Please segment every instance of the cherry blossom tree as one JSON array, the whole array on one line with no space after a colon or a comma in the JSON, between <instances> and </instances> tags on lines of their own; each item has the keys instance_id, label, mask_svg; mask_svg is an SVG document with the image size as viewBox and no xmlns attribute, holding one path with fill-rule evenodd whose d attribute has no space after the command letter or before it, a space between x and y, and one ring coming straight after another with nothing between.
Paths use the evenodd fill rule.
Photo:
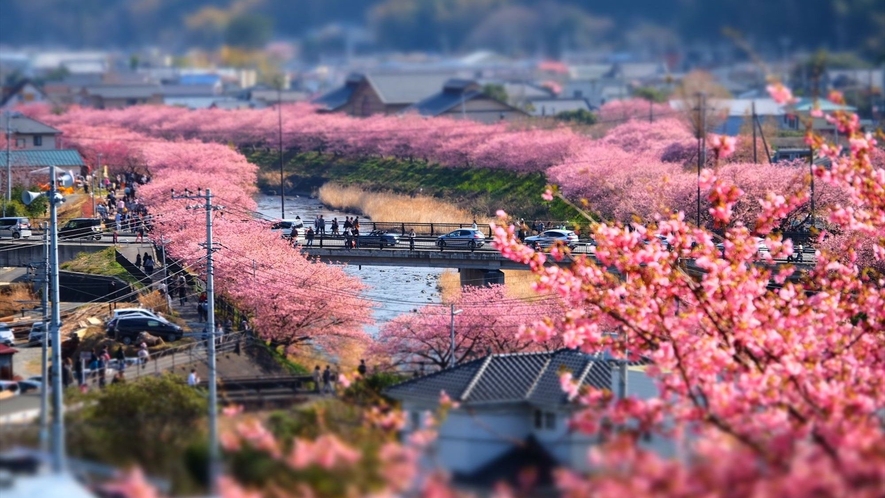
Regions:
<instances>
[{"instance_id":1,"label":"cherry blossom tree","mask_svg":"<svg viewBox=\"0 0 885 498\"><path fill-rule=\"evenodd\" d=\"M457 364L493 353L513 353L539 349L537 338L521 331L524 326L545 317L563 314L556 303L548 299L525 301L506 297L503 286L468 287L453 304L463 312L456 317L455 352ZM451 316L449 306L428 305L411 314L402 315L384 324L368 351L379 363L392 367L406 366L413 369L420 365L426 365L443 369L448 367L451 359ZM559 341L549 341L540 348L555 348Z\"/></svg>"}]
</instances>

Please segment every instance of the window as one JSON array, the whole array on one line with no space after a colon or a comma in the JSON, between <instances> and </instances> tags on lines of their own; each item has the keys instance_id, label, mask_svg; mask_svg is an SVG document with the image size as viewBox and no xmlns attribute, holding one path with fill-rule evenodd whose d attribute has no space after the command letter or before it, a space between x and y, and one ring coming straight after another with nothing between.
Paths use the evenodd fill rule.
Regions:
<instances>
[{"instance_id":1,"label":"window","mask_svg":"<svg viewBox=\"0 0 885 498\"><path fill-rule=\"evenodd\" d=\"M552 412L547 412L543 415L545 415L545 429L555 429L556 425L556 414Z\"/></svg>"},{"instance_id":2,"label":"window","mask_svg":"<svg viewBox=\"0 0 885 498\"><path fill-rule=\"evenodd\" d=\"M147 322L147 326L152 327L157 327L159 326L159 322L154 320L148 320Z\"/></svg>"},{"instance_id":3,"label":"window","mask_svg":"<svg viewBox=\"0 0 885 498\"><path fill-rule=\"evenodd\" d=\"M410 420L412 430L416 430L420 429L420 412L418 411L411 411L410 414Z\"/></svg>"},{"instance_id":4,"label":"window","mask_svg":"<svg viewBox=\"0 0 885 498\"><path fill-rule=\"evenodd\" d=\"M42 138L44 138L40 135L35 135L33 138L33 142L34 146L42 146L43 141Z\"/></svg>"},{"instance_id":5,"label":"window","mask_svg":"<svg viewBox=\"0 0 885 498\"><path fill-rule=\"evenodd\" d=\"M26 146L26 139L24 138L16 138L15 143L17 148L22 148Z\"/></svg>"},{"instance_id":6,"label":"window","mask_svg":"<svg viewBox=\"0 0 885 498\"><path fill-rule=\"evenodd\" d=\"M533 415L533 424L534 428L540 430L544 429L551 430L556 428L556 412L545 412L541 410L534 410Z\"/></svg>"},{"instance_id":7,"label":"window","mask_svg":"<svg viewBox=\"0 0 885 498\"><path fill-rule=\"evenodd\" d=\"M534 413L534 428L537 429L542 429L543 427L543 412L540 410L535 410Z\"/></svg>"}]
</instances>

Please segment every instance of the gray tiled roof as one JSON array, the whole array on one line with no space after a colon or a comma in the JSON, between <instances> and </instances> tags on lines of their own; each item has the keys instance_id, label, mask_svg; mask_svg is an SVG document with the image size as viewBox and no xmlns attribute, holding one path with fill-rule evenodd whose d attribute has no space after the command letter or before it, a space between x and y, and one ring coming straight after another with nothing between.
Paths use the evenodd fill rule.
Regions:
<instances>
[{"instance_id":1,"label":"gray tiled roof","mask_svg":"<svg viewBox=\"0 0 885 498\"><path fill-rule=\"evenodd\" d=\"M601 389L612 389L612 376L611 357L606 354L590 354L568 349L562 349L552 352L525 353L492 355L459 366L420 378L410 380L387 389L386 394L393 398L401 400L437 402L441 391L445 391L452 399L466 405L488 403L527 403L533 405L561 405L569 402L561 387L558 377L563 370L569 370L582 384Z\"/></svg>"},{"instance_id":2,"label":"gray tiled roof","mask_svg":"<svg viewBox=\"0 0 885 498\"><path fill-rule=\"evenodd\" d=\"M366 75L366 79L378 94L384 104L413 104L434 94L442 89L447 80L451 78L451 74L422 74L393 73L389 74L374 74Z\"/></svg>"},{"instance_id":3,"label":"gray tiled roof","mask_svg":"<svg viewBox=\"0 0 885 498\"><path fill-rule=\"evenodd\" d=\"M312 102L322 107L326 110L333 111L343 106L348 102L356 87L355 85L347 84L321 96Z\"/></svg>"},{"instance_id":4,"label":"gray tiled roof","mask_svg":"<svg viewBox=\"0 0 885 498\"><path fill-rule=\"evenodd\" d=\"M30 134L60 134L60 130L56 129L18 113L10 113L2 112L0 115L0 131L5 132L7 128L7 120L9 123L9 127L13 133Z\"/></svg>"},{"instance_id":5,"label":"gray tiled roof","mask_svg":"<svg viewBox=\"0 0 885 498\"><path fill-rule=\"evenodd\" d=\"M16 167L43 167L54 165L63 167L78 166L84 166L84 161L77 150L13 150L9 152L9 157L11 166ZM7 154L3 149L0 153L0 165L6 166Z\"/></svg>"}]
</instances>

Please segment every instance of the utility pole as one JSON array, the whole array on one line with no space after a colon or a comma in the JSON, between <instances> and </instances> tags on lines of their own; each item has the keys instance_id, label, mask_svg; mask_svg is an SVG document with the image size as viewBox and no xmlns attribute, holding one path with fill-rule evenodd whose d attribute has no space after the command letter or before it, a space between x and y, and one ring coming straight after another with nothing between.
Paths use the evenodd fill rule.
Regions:
<instances>
[{"instance_id":1,"label":"utility pole","mask_svg":"<svg viewBox=\"0 0 885 498\"><path fill-rule=\"evenodd\" d=\"M50 177L50 188L48 194L48 198L50 210L50 243L49 254L51 294L51 318L50 325L52 356L52 396L53 412L52 435L53 470L57 473L63 473L66 469L66 457L63 403L62 363L61 351L59 270L58 255L58 234L57 205L65 200L58 193L57 186L58 181L55 165L51 165L49 169Z\"/></svg>"},{"instance_id":2,"label":"utility pole","mask_svg":"<svg viewBox=\"0 0 885 498\"><path fill-rule=\"evenodd\" d=\"M200 188L196 195L186 189L184 195L176 195L173 188L172 193L172 199L197 199L205 201L204 207L206 212L206 247L207 251L206 274L206 286L208 310L207 325L209 333L208 347L209 393L209 472L210 496L219 496L218 481L220 474L220 458L217 417L218 412L216 359L215 308L214 285L212 211L221 207L212 205L212 195L210 189L206 189L204 194Z\"/></svg>"},{"instance_id":3,"label":"utility pole","mask_svg":"<svg viewBox=\"0 0 885 498\"><path fill-rule=\"evenodd\" d=\"M11 162L10 153L11 131L11 123L12 115L10 111L5 111L6 119L6 159L7 181L7 197L3 207L3 217L6 217L7 213L7 206L11 201Z\"/></svg>"},{"instance_id":4,"label":"utility pole","mask_svg":"<svg viewBox=\"0 0 885 498\"><path fill-rule=\"evenodd\" d=\"M701 204L700 179L701 170L705 162L706 151L705 148L706 121L705 116L706 112L705 107L705 102L706 96L703 91L697 94L699 99L698 114L698 151L697 174L697 201L696 226L700 227Z\"/></svg>"},{"instance_id":5,"label":"utility pole","mask_svg":"<svg viewBox=\"0 0 885 498\"><path fill-rule=\"evenodd\" d=\"M282 115L281 111L282 105L282 93L281 95L283 81L281 76L278 87L278 133L279 155L280 177L281 214L281 219L285 219L285 194L284 175L283 152L282 127Z\"/></svg>"},{"instance_id":6,"label":"utility pole","mask_svg":"<svg viewBox=\"0 0 885 498\"><path fill-rule=\"evenodd\" d=\"M41 380L42 384L40 410L40 430L39 434L41 451L49 452L49 433L48 410L49 385L47 362L47 351L49 331L49 319L48 296L50 290L49 277L50 268L49 263L50 254L49 247L49 225L44 221L42 225L43 231L43 261L41 302L43 331L41 343L42 348L41 365Z\"/></svg>"},{"instance_id":7,"label":"utility pole","mask_svg":"<svg viewBox=\"0 0 885 498\"><path fill-rule=\"evenodd\" d=\"M758 164L757 149L757 144L756 121L756 111L755 100L751 103L752 121L752 129L753 151L753 158L754 164Z\"/></svg>"},{"instance_id":8,"label":"utility pole","mask_svg":"<svg viewBox=\"0 0 885 498\"><path fill-rule=\"evenodd\" d=\"M650 98L649 101L649 123L653 123L653 102Z\"/></svg>"},{"instance_id":9,"label":"utility pole","mask_svg":"<svg viewBox=\"0 0 885 498\"><path fill-rule=\"evenodd\" d=\"M456 350L455 333L455 322L454 320L456 315L461 313L464 310L455 310L455 305L451 303L450 307L451 317L451 352L449 364L449 368L454 368L456 364L455 354Z\"/></svg>"},{"instance_id":10,"label":"utility pole","mask_svg":"<svg viewBox=\"0 0 885 498\"><path fill-rule=\"evenodd\" d=\"M95 172L94 170L91 176L92 198L92 216L95 217L95 199L96 195L95 188ZM97 153L97 159L98 163L95 171L100 171L102 166L101 163L102 153Z\"/></svg>"},{"instance_id":11,"label":"utility pole","mask_svg":"<svg viewBox=\"0 0 885 498\"><path fill-rule=\"evenodd\" d=\"M814 227L816 226L815 221L815 193L814 170L814 147L810 145L809 152L810 152L809 159L810 185L810 196L811 226Z\"/></svg>"}]
</instances>

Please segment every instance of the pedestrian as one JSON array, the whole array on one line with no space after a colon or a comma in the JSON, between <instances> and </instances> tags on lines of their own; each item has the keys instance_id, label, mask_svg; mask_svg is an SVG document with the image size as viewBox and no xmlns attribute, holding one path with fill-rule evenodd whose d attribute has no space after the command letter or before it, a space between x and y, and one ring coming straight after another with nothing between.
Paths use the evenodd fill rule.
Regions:
<instances>
[{"instance_id":1,"label":"pedestrian","mask_svg":"<svg viewBox=\"0 0 885 498\"><path fill-rule=\"evenodd\" d=\"M472 224L472 229L476 230L478 227L476 219L474 217Z\"/></svg>"},{"instance_id":2,"label":"pedestrian","mask_svg":"<svg viewBox=\"0 0 885 498\"><path fill-rule=\"evenodd\" d=\"M339 224L337 218L338 217L334 217L331 223L331 234L334 235L340 235L339 232Z\"/></svg>"},{"instance_id":3,"label":"pedestrian","mask_svg":"<svg viewBox=\"0 0 885 498\"><path fill-rule=\"evenodd\" d=\"M332 378L332 373L328 364L322 374L323 386L323 394L329 393L334 395L334 392L331 384Z\"/></svg>"},{"instance_id":4,"label":"pedestrian","mask_svg":"<svg viewBox=\"0 0 885 498\"><path fill-rule=\"evenodd\" d=\"M116 307L115 302L117 295L117 289L116 278L111 277L108 284L108 297L107 295L109 306L110 311Z\"/></svg>"},{"instance_id":5,"label":"pedestrian","mask_svg":"<svg viewBox=\"0 0 885 498\"><path fill-rule=\"evenodd\" d=\"M118 243L118 229L115 229L112 234L112 240L114 245L117 245Z\"/></svg>"},{"instance_id":6,"label":"pedestrian","mask_svg":"<svg viewBox=\"0 0 885 498\"><path fill-rule=\"evenodd\" d=\"M145 229L143 223L139 222L136 229L136 237L135 242L137 243L141 242L142 244L144 241L144 235Z\"/></svg>"},{"instance_id":7,"label":"pedestrian","mask_svg":"<svg viewBox=\"0 0 885 498\"><path fill-rule=\"evenodd\" d=\"M188 374L187 382L188 386L193 387L197 387L200 381L195 369L192 368L189 375Z\"/></svg>"},{"instance_id":8,"label":"pedestrian","mask_svg":"<svg viewBox=\"0 0 885 498\"><path fill-rule=\"evenodd\" d=\"M290 240L293 246L297 246L298 244L298 237L299 233L297 229L293 227L290 234Z\"/></svg>"},{"instance_id":9,"label":"pedestrian","mask_svg":"<svg viewBox=\"0 0 885 498\"><path fill-rule=\"evenodd\" d=\"M150 357L150 354L145 343L141 343L139 350L137 355L141 363L143 369L146 368L146 365Z\"/></svg>"},{"instance_id":10,"label":"pedestrian","mask_svg":"<svg viewBox=\"0 0 885 498\"><path fill-rule=\"evenodd\" d=\"M314 237L315 233L313 229L309 227L307 230L306 235L306 246L309 246L308 247L313 245Z\"/></svg>"},{"instance_id":11,"label":"pedestrian","mask_svg":"<svg viewBox=\"0 0 885 498\"><path fill-rule=\"evenodd\" d=\"M351 229L353 226L351 220L352 219L348 216L345 221L343 225L343 228L346 230Z\"/></svg>"},{"instance_id":12,"label":"pedestrian","mask_svg":"<svg viewBox=\"0 0 885 498\"><path fill-rule=\"evenodd\" d=\"M799 243L798 248L797 260L800 262L803 262L804 245L801 243Z\"/></svg>"},{"instance_id":13,"label":"pedestrian","mask_svg":"<svg viewBox=\"0 0 885 498\"><path fill-rule=\"evenodd\" d=\"M244 332L248 331L249 329L249 323L247 319L245 317L241 322L240 326L240 330Z\"/></svg>"},{"instance_id":14,"label":"pedestrian","mask_svg":"<svg viewBox=\"0 0 885 498\"><path fill-rule=\"evenodd\" d=\"M224 339L225 330L220 322L216 325L215 336L215 340L217 344L222 344ZM206 314L208 318L208 310Z\"/></svg>"},{"instance_id":15,"label":"pedestrian","mask_svg":"<svg viewBox=\"0 0 885 498\"><path fill-rule=\"evenodd\" d=\"M415 231L413 227L408 234L409 244L409 250L414 252L415 246L416 233Z\"/></svg>"},{"instance_id":16,"label":"pedestrian","mask_svg":"<svg viewBox=\"0 0 885 498\"><path fill-rule=\"evenodd\" d=\"M151 255L146 253L146 255L143 259L143 264L145 272L148 276L152 276L154 271L154 261Z\"/></svg>"},{"instance_id":17,"label":"pedestrian","mask_svg":"<svg viewBox=\"0 0 885 498\"><path fill-rule=\"evenodd\" d=\"M353 243L351 228L344 228L345 249L350 250L352 246L352 241Z\"/></svg>"},{"instance_id":18,"label":"pedestrian","mask_svg":"<svg viewBox=\"0 0 885 498\"><path fill-rule=\"evenodd\" d=\"M320 394L321 386L321 373L320 366L316 365L313 372L314 390L315 394Z\"/></svg>"},{"instance_id":19,"label":"pedestrian","mask_svg":"<svg viewBox=\"0 0 885 498\"><path fill-rule=\"evenodd\" d=\"M142 266L142 258L140 253L136 255L135 264L136 267L141 268Z\"/></svg>"},{"instance_id":20,"label":"pedestrian","mask_svg":"<svg viewBox=\"0 0 885 498\"><path fill-rule=\"evenodd\" d=\"M186 285L183 285L179 284L177 288L180 305L181 306L183 306L187 301L187 289Z\"/></svg>"},{"instance_id":21,"label":"pedestrian","mask_svg":"<svg viewBox=\"0 0 885 498\"><path fill-rule=\"evenodd\" d=\"M73 382L73 372L72 361L70 357L64 359L63 363L62 378L63 386L66 390Z\"/></svg>"},{"instance_id":22,"label":"pedestrian","mask_svg":"<svg viewBox=\"0 0 885 498\"><path fill-rule=\"evenodd\" d=\"M360 376L365 377L365 376L367 372L367 367L364 359L361 359L357 370Z\"/></svg>"}]
</instances>

